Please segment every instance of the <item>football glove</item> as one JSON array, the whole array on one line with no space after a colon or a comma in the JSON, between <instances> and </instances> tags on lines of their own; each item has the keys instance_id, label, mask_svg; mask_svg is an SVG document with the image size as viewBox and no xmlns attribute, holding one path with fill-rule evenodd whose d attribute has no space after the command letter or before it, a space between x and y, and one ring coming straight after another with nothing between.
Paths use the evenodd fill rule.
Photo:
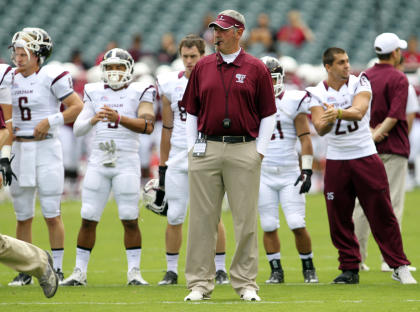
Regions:
<instances>
[{"instance_id":1,"label":"football glove","mask_svg":"<svg viewBox=\"0 0 420 312\"><path fill-rule=\"evenodd\" d=\"M302 183L299 194L306 193L310 190L311 186L311 182L312 170L310 169L303 169L300 174L295 183L294 186L297 186L299 182L303 182Z\"/></svg>"},{"instance_id":2,"label":"football glove","mask_svg":"<svg viewBox=\"0 0 420 312\"><path fill-rule=\"evenodd\" d=\"M11 163L14 157L14 155L13 155L10 160L6 157L0 159L0 170L2 174L3 181L3 185L5 186L7 185L11 185L13 176L17 181L17 178L13 171L12 172Z\"/></svg>"},{"instance_id":3,"label":"football glove","mask_svg":"<svg viewBox=\"0 0 420 312\"><path fill-rule=\"evenodd\" d=\"M166 166L159 166L159 187L163 190L164 190L165 184L165 177L166 171L168 167Z\"/></svg>"}]
</instances>

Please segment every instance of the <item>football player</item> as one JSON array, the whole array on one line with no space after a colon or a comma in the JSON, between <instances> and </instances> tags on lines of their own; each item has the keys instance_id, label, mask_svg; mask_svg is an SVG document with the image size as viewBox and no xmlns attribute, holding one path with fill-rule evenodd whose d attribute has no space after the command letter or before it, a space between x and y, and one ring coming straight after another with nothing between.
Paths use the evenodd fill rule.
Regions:
<instances>
[{"instance_id":1,"label":"football player","mask_svg":"<svg viewBox=\"0 0 420 312\"><path fill-rule=\"evenodd\" d=\"M85 84L84 95L84 108L74 124L74 132L76 136L82 136L94 129L94 136L92 149L82 188L82 206L81 210L82 222L77 241L76 258L76 264L73 273L66 279L59 284L63 286L72 286L87 285L87 269L90 256L95 243L97 225L100 219L112 188L118 208L119 216L124 229L124 242L128 265L127 279L129 285L147 285L140 272L141 244L141 235L138 223L138 205L140 194L140 160L138 155L139 141L139 133L150 134L154 128L154 116L153 105L156 95L156 89L152 86L131 81L133 72L133 59L127 51L116 48L106 52L100 65L103 73L103 82Z\"/></svg>"},{"instance_id":2,"label":"football player","mask_svg":"<svg viewBox=\"0 0 420 312\"><path fill-rule=\"evenodd\" d=\"M25 28L13 35L11 47L12 51L12 59L16 67L12 69L8 67L1 79L0 84L11 85L12 105L2 105L10 133L13 122L14 135L10 135L2 150L0 162L6 177L4 182L9 185L17 220L16 238L28 242L32 242L32 223L35 207L35 192L38 192L43 215L47 224L54 263L54 268L62 280L62 262L64 250L64 226L61 218L60 203L63 190L63 182L64 176L62 146L57 136L59 127L63 124L73 122L82 109L83 103L73 90L72 80L68 72L64 71L61 67L53 65L43 65L45 61L51 54L53 46L52 40L46 31L40 28ZM13 286L20 286L32 283L32 278L25 273L21 273L8 285ZM60 113L60 103L63 103L66 109ZM12 163L11 152L16 156ZM12 181L15 173L17 178Z\"/></svg>"},{"instance_id":3,"label":"football player","mask_svg":"<svg viewBox=\"0 0 420 312\"><path fill-rule=\"evenodd\" d=\"M285 91L283 84L284 71L279 61L272 57L266 56L261 59L267 67L271 73L276 99L277 112L276 117L276 125L265 156L262 163L259 199L258 203L261 225L264 232L264 246L271 269L271 276L265 283L284 283L284 274L281 263L280 243L277 231L279 227L279 211L278 207L280 203L287 222L295 237L296 247L302 262L304 283L317 283L318 279L312 260L313 256L310 236L306 228L305 219L305 193L309 191L311 183L313 153L309 125L307 118L308 109L305 100L306 92L297 90ZM300 142L302 157L302 171L299 167L299 158L296 148L297 138Z\"/></svg>"},{"instance_id":4,"label":"football player","mask_svg":"<svg viewBox=\"0 0 420 312\"><path fill-rule=\"evenodd\" d=\"M168 203L166 237L167 272L159 285L177 284L178 274L178 260L182 239L182 226L184 222L187 210L188 198L188 154L186 138L186 111L181 102L190 75L195 65L205 53L205 43L203 39L195 35L188 35L180 41L179 52L185 67L185 71L167 73L157 76L157 84L163 107L162 114L163 125L160 150L159 183L162 190L165 190L166 198ZM218 228L218 239L215 258L217 284L229 284L225 266L225 231L223 225L220 221Z\"/></svg>"}]
</instances>

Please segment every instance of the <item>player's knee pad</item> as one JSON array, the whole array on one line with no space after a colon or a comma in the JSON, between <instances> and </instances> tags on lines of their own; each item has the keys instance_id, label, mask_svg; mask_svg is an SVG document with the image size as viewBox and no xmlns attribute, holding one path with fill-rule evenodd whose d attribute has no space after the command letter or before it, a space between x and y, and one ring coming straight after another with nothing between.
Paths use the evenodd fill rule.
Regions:
<instances>
[{"instance_id":1,"label":"player's knee pad","mask_svg":"<svg viewBox=\"0 0 420 312\"><path fill-rule=\"evenodd\" d=\"M52 196L46 195L41 195L40 193L39 198L42 209L43 216L46 218L53 218L59 216L61 213L60 205L61 199L61 194L59 195L50 195Z\"/></svg>"},{"instance_id":2,"label":"player's knee pad","mask_svg":"<svg viewBox=\"0 0 420 312\"><path fill-rule=\"evenodd\" d=\"M33 188L32 192L29 190L25 190L21 188L16 187L13 192L11 191L12 198L14 210L15 210L16 218L19 221L23 221L34 217L35 207L35 191Z\"/></svg>"},{"instance_id":3,"label":"player's knee pad","mask_svg":"<svg viewBox=\"0 0 420 312\"><path fill-rule=\"evenodd\" d=\"M270 232L274 231L280 227L279 222L278 216L268 213L266 212L268 211L261 211L260 209L260 219L261 227L264 232Z\"/></svg>"},{"instance_id":4,"label":"player's knee pad","mask_svg":"<svg viewBox=\"0 0 420 312\"><path fill-rule=\"evenodd\" d=\"M64 169L61 163L54 166L43 166L39 169L38 174L37 181L39 196L46 195L44 196L60 195L63 193L64 179Z\"/></svg>"},{"instance_id":5,"label":"player's knee pad","mask_svg":"<svg viewBox=\"0 0 420 312\"><path fill-rule=\"evenodd\" d=\"M286 215L286 220L290 229L292 230L300 228L304 228L306 227L305 216L301 214L295 213L297 214L291 214L287 216Z\"/></svg>"},{"instance_id":6,"label":"player's knee pad","mask_svg":"<svg viewBox=\"0 0 420 312\"><path fill-rule=\"evenodd\" d=\"M133 201L134 198L130 199L132 200L128 199L127 202L119 203L118 206L118 212L120 220L134 220L138 218L139 212L138 203L138 199L136 203L137 204L133 204L134 200Z\"/></svg>"},{"instance_id":7,"label":"player's knee pad","mask_svg":"<svg viewBox=\"0 0 420 312\"><path fill-rule=\"evenodd\" d=\"M176 225L183 224L185 220L187 209L187 201L181 200L174 200L168 199L168 205L167 220L170 225Z\"/></svg>"}]
</instances>

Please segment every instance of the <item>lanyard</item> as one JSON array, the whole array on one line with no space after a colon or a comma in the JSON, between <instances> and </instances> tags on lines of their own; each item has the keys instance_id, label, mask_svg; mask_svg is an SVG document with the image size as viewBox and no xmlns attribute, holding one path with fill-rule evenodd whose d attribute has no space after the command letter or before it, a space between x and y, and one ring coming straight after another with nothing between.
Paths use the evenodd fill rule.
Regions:
<instances>
[{"instance_id":1,"label":"lanyard","mask_svg":"<svg viewBox=\"0 0 420 312\"><path fill-rule=\"evenodd\" d=\"M222 68L223 64L219 66L219 71L221 78L221 79L225 94L225 118L228 118L228 102L229 94L232 83L232 81L237 69L236 65L235 68L233 71L229 84L228 89L226 89L226 86L224 81L224 77L222 72Z\"/></svg>"}]
</instances>

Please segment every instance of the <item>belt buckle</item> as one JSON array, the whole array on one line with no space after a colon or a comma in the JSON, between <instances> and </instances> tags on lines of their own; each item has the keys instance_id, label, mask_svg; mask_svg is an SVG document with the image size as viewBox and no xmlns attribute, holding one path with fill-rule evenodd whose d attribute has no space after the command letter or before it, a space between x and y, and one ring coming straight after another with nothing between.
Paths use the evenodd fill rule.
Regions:
<instances>
[{"instance_id":1,"label":"belt buckle","mask_svg":"<svg viewBox=\"0 0 420 312\"><path fill-rule=\"evenodd\" d=\"M245 143L246 141L246 137L244 136L242 136L242 142Z\"/></svg>"},{"instance_id":2,"label":"belt buckle","mask_svg":"<svg viewBox=\"0 0 420 312\"><path fill-rule=\"evenodd\" d=\"M225 143L225 137L227 136L222 136L222 143Z\"/></svg>"}]
</instances>

